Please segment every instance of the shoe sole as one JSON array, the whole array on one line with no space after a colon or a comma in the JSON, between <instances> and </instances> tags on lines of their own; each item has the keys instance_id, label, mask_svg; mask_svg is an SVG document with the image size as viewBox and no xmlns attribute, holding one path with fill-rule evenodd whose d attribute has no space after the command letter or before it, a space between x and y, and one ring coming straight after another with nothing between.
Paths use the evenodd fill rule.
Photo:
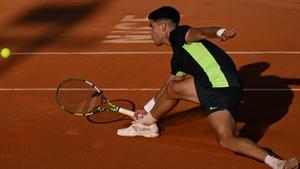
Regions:
<instances>
[{"instance_id":1,"label":"shoe sole","mask_svg":"<svg viewBox=\"0 0 300 169\"><path fill-rule=\"evenodd\" d=\"M124 135L117 133L118 136L127 137L138 137L136 136L149 138L154 138L159 136L159 134L151 135Z\"/></svg>"}]
</instances>

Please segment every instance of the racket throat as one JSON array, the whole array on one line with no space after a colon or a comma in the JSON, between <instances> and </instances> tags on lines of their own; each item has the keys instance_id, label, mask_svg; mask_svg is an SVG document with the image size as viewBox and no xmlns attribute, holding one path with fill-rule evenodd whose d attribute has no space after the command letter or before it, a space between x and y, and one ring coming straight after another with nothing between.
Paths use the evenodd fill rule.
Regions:
<instances>
[{"instance_id":1,"label":"racket throat","mask_svg":"<svg viewBox=\"0 0 300 169\"><path fill-rule=\"evenodd\" d=\"M108 101L106 102L109 104L111 112L112 111L119 112L120 107L117 106L113 104Z\"/></svg>"}]
</instances>

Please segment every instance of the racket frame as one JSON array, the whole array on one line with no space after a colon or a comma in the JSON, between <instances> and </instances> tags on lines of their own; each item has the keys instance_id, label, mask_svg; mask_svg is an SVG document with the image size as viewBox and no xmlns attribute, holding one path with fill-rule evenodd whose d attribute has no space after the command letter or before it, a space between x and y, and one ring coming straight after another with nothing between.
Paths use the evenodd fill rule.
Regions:
<instances>
[{"instance_id":1,"label":"racket frame","mask_svg":"<svg viewBox=\"0 0 300 169\"><path fill-rule=\"evenodd\" d=\"M103 93L97 86L90 82L86 80L84 80L77 78L69 78L62 81L57 88L56 93L56 100L59 106L65 111L72 114L79 116L89 116L94 114L97 113L112 111L120 113L126 115L130 117L134 117L135 112L118 106L111 103L103 94ZM59 92L61 88L64 84L68 82L69 81L81 81L89 85L95 89L99 95L103 95L101 99L105 99L105 101L109 106L109 108L104 108L100 107L104 104L102 104L92 111L91 112L83 113L74 112L67 109L65 107L62 103L62 102L59 96Z\"/></svg>"}]
</instances>

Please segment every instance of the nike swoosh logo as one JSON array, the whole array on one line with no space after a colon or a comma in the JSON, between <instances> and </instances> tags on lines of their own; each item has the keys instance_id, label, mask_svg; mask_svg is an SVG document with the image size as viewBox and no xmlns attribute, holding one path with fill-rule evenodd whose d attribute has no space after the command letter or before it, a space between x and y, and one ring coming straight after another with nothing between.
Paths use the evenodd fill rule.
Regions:
<instances>
[{"instance_id":1,"label":"nike swoosh logo","mask_svg":"<svg viewBox=\"0 0 300 169\"><path fill-rule=\"evenodd\" d=\"M219 109L218 108L218 107L210 107L209 110Z\"/></svg>"}]
</instances>

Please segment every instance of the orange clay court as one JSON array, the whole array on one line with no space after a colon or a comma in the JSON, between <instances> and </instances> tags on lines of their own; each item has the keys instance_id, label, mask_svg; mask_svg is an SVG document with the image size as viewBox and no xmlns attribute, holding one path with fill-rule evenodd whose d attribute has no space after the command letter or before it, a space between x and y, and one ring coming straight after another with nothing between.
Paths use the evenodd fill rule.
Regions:
<instances>
[{"instance_id":1,"label":"orange clay court","mask_svg":"<svg viewBox=\"0 0 300 169\"><path fill-rule=\"evenodd\" d=\"M131 120L124 120L107 124L94 124L81 117L73 116L62 111L55 102L55 90L60 81L69 77L78 77L90 80L102 88L109 99L130 99L139 109L154 95L170 73L169 61L171 57L171 49L165 46L158 48L152 42L149 33L149 27L146 17L152 10L164 5L170 5L178 9L182 15L181 24L188 24L196 27L209 26L234 27L237 31L237 37L225 42L213 41L229 53L239 69L244 80L245 92L244 102L239 106L238 133L254 140L260 145L271 150L282 158L300 157L300 56L299 35L300 2L295 0L255 0L251 1L235 0L152 1L114 0L63 0L59 1L47 0L1 0L0 5L1 12L0 19L0 48L9 47L13 53L9 59L0 58L0 168L7 169L158 169L268 169L264 164L219 148L211 128L202 108L194 104L182 101L174 110L160 121L161 136L153 139L139 137L127 138L116 136L116 130L128 126Z\"/></svg>"}]
</instances>

